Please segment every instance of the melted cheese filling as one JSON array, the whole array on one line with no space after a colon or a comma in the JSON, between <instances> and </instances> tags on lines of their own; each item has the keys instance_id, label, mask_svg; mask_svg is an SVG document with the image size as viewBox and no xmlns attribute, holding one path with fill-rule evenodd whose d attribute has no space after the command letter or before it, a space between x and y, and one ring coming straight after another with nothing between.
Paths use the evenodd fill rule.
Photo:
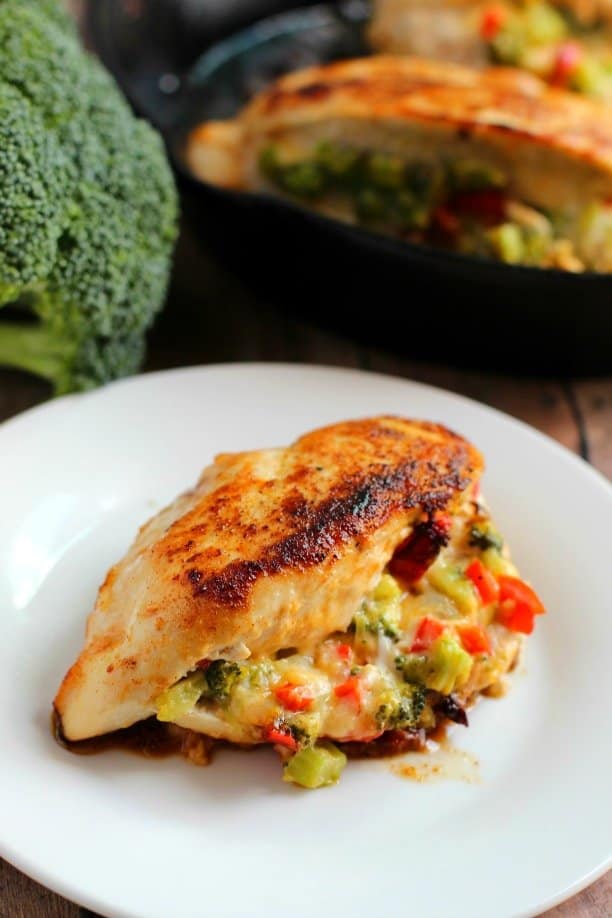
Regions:
<instances>
[{"instance_id":1,"label":"melted cheese filling","mask_svg":"<svg viewBox=\"0 0 612 918\"><path fill-rule=\"evenodd\" d=\"M505 555L484 508L471 500L453 520L448 542L422 577L406 586L386 572L373 594L365 599L346 632L332 634L310 654L291 648L278 651L276 659L252 659L245 661L205 661L202 669L190 674L158 699L158 719L237 743L279 742L291 749L314 743L319 737L343 741L369 741L390 729L432 730L436 722L436 706L444 695L452 694L463 704L477 692L495 686L516 660L522 638L495 622L496 603L485 604L464 570L476 556L497 572L516 576L516 570ZM480 627L489 645L486 652L463 646L460 631L465 625ZM425 620L433 619L441 633L428 648L415 645Z\"/></svg>"}]
</instances>

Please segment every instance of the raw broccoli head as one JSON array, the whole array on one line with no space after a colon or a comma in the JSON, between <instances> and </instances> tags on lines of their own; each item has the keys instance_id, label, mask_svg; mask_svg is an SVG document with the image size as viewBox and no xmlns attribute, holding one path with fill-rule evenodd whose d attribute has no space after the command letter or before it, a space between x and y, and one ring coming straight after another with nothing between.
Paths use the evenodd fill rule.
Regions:
<instances>
[{"instance_id":1,"label":"raw broccoli head","mask_svg":"<svg viewBox=\"0 0 612 918\"><path fill-rule=\"evenodd\" d=\"M81 49L72 23L54 0L0 0L0 306L8 306L15 317L11 322L0 321L0 364L22 367L50 379L57 393L86 389L137 370L143 357L145 333L164 300L177 221L176 191L160 137L145 123L135 118L108 74Z\"/></svg>"}]
</instances>

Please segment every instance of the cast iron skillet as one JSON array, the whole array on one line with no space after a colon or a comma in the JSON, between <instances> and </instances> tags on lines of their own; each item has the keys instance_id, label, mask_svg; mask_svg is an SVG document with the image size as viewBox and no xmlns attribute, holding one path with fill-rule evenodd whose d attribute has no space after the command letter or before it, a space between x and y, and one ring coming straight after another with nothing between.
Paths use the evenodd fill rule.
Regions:
<instances>
[{"instance_id":1,"label":"cast iron skillet","mask_svg":"<svg viewBox=\"0 0 612 918\"><path fill-rule=\"evenodd\" d=\"M163 133L179 175L185 213L207 245L259 293L275 300L281 309L296 310L366 342L387 345L410 356L513 371L563 374L604 372L612 368L612 276L589 273L576 276L559 271L517 267L392 240L311 213L289 202L267 196L226 192L193 179L183 164L182 149L186 132L199 121L233 115L250 96L283 72L319 62L366 53L362 32L368 7L359 0L277 12L288 4L276 0L90 0L87 20L93 43L137 109L155 123Z\"/></svg>"}]
</instances>

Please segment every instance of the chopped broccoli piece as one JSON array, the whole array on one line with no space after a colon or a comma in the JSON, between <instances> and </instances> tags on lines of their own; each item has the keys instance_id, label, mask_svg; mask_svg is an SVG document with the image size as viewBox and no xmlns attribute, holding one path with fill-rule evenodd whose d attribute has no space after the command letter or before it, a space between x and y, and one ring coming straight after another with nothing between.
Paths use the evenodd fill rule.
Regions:
<instances>
[{"instance_id":1,"label":"chopped broccoli piece","mask_svg":"<svg viewBox=\"0 0 612 918\"><path fill-rule=\"evenodd\" d=\"M469 677L473 666L473 658L461 646L457 639L448 633L443 633L432 645L427 654L419 655L415 654L401 655L396 658L396 667L402 674L406 682L423 686L446 695L463 686Z\"/></svg>"},{"instance_id":2,"label":"chopped broccoli piece","mask_svg":"<svg viewBox=\"0 0 612 918\"><path fill-rule=\"evenodd\" d=\"M331 743L322 743L315 746L311 746L300 750L287 761L283 773L283 780L289 783L293 783L311 789L336 784L347 761L346 755Z\"/></svg>"},{"instance_id":3,"label":"chopped broccoli piece","mask_svg":"<svg viewBox=\"0 0 612 918\"><path fill-rule=\"evenodd\" d=\"M259 167L264 175L293 196L307 198L321 194L325 190L326 182L326 176L324 167L316 161L305 161L293 163L282 163L274 146L270 146L263 149L259 156Z\"/></svg>"},{"instance_id":4,"label":"chopped broccoli piece","mask_svg":"<svg viewBox=\"0 0 612 918\"><path fill-rule=\"evenodd\" d=\"M384 196L375 189L366 187L358 190L355 199L355 204L356 212L359 218L364 221L379 220L385 216L387 205Z\"/></svg>"},{"instance_id":5,"label":"chopped broccoli piece","mask_svg":"<svg viewBox=\"0 0 612 918\"><path fill-rule=\"evenodd\" d=\"M288 727L291 734L300 747L312 745L319 733L321 719L320 714L313 713L311 714L300 714L291 718Z\"/></svg>"},{"instance_id":6,"label":"chopped broccoli piece","mask_svg":"<svg viewBox=\"0 0 612 918\"><path fill-rule=\"evenodd\" d=\"M205 678L206 684L204 695L212 700L222 702L227 700L234 684L241 674L241 668L238 663L219 659L211 662L205 670Z\"/></svg>"},{"instance_id":7,"label":"chopped broccoli piece","mask_svg":"<svg viewBox=\"0 0 612 918\"><path fill-rule=\"evenodd\" d=\"M391 574L384 573L372 594L374 600L379 603L394 603L399 600L402 594L401 588L398 582Z\"/></svg>"},{"instance_id":8,"label":"chopped broccoli piece","mask_svg":"<svg viewBox=\"0 0 612 918\"><path fill-rule=\"evenodd\" d=\"M428 572L428 578L431 584L439 591L453 600L462 614L467 615L474 613L477 607L478 601L476 592L472 583L464 574L463 570L459 567L448 563L440 557L430 568Z\"/></svg>"},{"instance_id":9,"label":"chopped broccoli piece","mask_svg":"<svg viewBox=\"0 0 612 918\"><path fill-rule=\"evenodd\" d=\"M281 177L282 187L288 192L298 197L310 198L321 194L326 189L326 179L324 171L316 162L306 162L286 166L283 170Z\"/></svg>"},{"instance_id":10,"label":"chopped broccoli piece","mask_svg":"<svg viewBox=\"0 0 612 918\"><path fill-rule=\"evenodd\" d=\"M525 256L525 247L523 233L520 227L516 223L507 222L491 229L487 233L487 237L492 247L494 253L498 259L508 264L519 264L524 262Z\"/></svg>"},{"instance_id":11,"label":"chopped broccoli piece","mask_svg":"<svg viewBox=\"0 0 612 918\"><path fill-rule=\"evenodd\" d=\"M205 678L203 672L196 672L181 680L161 694L156 701L157 719L166 722L172 722L191 711L195 706L206 688Z\"/></svg>"},{"instance_id":12,"label":"chopped broccoli piece","mask_svg":"<svg viewBox=\"0 0 612 918\"><path fill-rule=\"evenodd\" d=\"M517 570L515 566L503 556L497 548L492 547L485 550L482 554L482 561L487 569L497 576L502 575L513 576L517 576Z\"/></svg>"},{"instance_id":13,"label":"chopped broccoli piece","mask_svg":"<svg viewBox=\"0 0 612 918\"><path fill-rule=\"evenodd\" d=\"M428 226L430 219L430 210L429 205L424 203L411 192L403 190L399 192L395 200L395 216L399 224L409 229L424 229Z\"/></svg>"},{"instance_id":14,"label":"chopped broccoli piece","mask_svg":"<svg viewBox=\"0 0 612 918\"><path fill-rule=\"evenodd\" d=\"M369 157L367 163L367 174L370 181L375 187L384 189L397 190L401 188L404 182L406 167L405 161L400 157L388 154L378 153L372 153Z\"/></svg>"},{"instance_id":15,"label":"chopped broccoli piece","mask_svg":"<svg viewBox=\"0 0 612 918\"><path fill-rule=\"evenodd\" d=\"M406 176L406 182L408 189L422 201L436 201L446 182L445 171L443 167L437 163L422 162L416 161L408 165Z\"/></svg>"},{"instance_id":16,"label":"chopped broccoli piece","mask_svg":"<svg viewBox=\"0 0 612 918\"><path fill-rule=\"evenodd\" d=\"M500 551L503 546L503 540L500 534L490 527L475 525L470 529L469 542L470 546L477 547L484 551L489 548L494 548Z\"/></svg>"},{"instance_id":17,"label":"chopped broccoli piece","mask_svg":"<svg viewBox=\"0 0 612 918\"><path fill-rule=\"evenodd\" d=\"M426 654L420 654L413 653L409 654L400 654L395 659L396 669L400 672L407 683L418 685L425 684L431 668L429 660Z\"/></svg>"},{"instance_id":18,"label":"chopped broccoli piece","mask_svg":"<svg viewBox=\"0 0 612 918\"><path fill-rule=\"evenodd\" d=\"M368 635L377 635L381 633L394 640L399 639L400 607L401 589L397 581L389 574L383 574L370 599L365 600L362 606L355 616L349 629L355 633L358 642L362 644L368 644Z\"/></svg>"},{"instance_id":19,"label":"chopped broccoli piece","mask_svg":"<svg viewBox=\"0 0 612 918\"><path fill-rule=\"evenodd\" d=\"M359 152L350 148L324 141L318 145L316 152L316 160L332 178L342 183L354 179L360 163L361 156Z\"/></svg>"},{"instance_id":20,"label":"chopped broccoli piece","mask_svg":"<svg viewBox=\"0 0 612 918\"><path fill-rule=\"evenodd\" d=\"M11 321L0 321L0 364L26 369L51 381L57 394L89 388L138 370L144 353L144 337L164 299L177 223L177 194L160 138L148 125L134 117L111 78L96 61L83 51L70 19L55 0L0 0L0 235L0 307L10 307Z\"/></svg>"},{"instance_id":21,"label":"chopped broccoli piece","mask_svg":"<svg viewBox=\"0 0 612 918\"><path fill-rule=\"evenodd\" d=\"M393 640L398 640L399 632L396 621L393 616L378 609L376 603L364 603L363 607L355 614L348 631L355 633L357 643L363 645L370 644L369 637L383 634Z\"/></svg>"},{"instance_id":22,"label":"chopped broccoli piece","mask_svg":"<svg viewBox=\"0 0 612 918\"><path fill-rule=\"evenodd\" d=\"M448 164L448 181L451 188L457 191L476 191L495 188L504 188L507 184L507 177L503 172L495 167L476 160L466 159L457 159Z\"/></svg>"},{"instance_id":23,"label":"chopped broccoli piece","mask_svg":"<svg viewBox=\"0 0 612 918\"><path fill-rule=\"evenodd\" d=\"M261 171L265 176L274 181L278 180L282 170L282 166L279 159L277 149L271 145L262 149L259 154L258 164Z\"/></svg>"},{"instance_id":24,"label":"chopped broccoli piece","mask_svg":"<svg viewBox=\"0 0 612 918\"><path fill-rule=\"evenodd\" d=\"M385 730L392 729L413 728L417 726L425 707L426 699L426 690L422 684L411 684L405 688L402 693L394 697L384 698L376 713L376 720L378 727Z\"/></svg>"},{"instance_id":25,"label":"chopped broccoli piece","mask_svg":"<svg viewBox=\"0 0 612 918\"><path fill-rule=\"evenodd\" d=\"M534 2L525 7L524 17L526 43L545 44L562 41L568 35L568 26L562 14L554 8L551 4L543 2Z\"/></svg>"},{"instance_id":26,"label":"chopped broccoli piece","mask_svg":"<svg viewBox=\"0 0 612 918\"><path fill-rule=\"evenodd\" d=\"M592 57L586 57L579 61L570 78L571 87L577 91L583 93L596 96L603 95L606 91L609 85L610 75L609 71L599 61Z\"/></svg>"}]
</instances>

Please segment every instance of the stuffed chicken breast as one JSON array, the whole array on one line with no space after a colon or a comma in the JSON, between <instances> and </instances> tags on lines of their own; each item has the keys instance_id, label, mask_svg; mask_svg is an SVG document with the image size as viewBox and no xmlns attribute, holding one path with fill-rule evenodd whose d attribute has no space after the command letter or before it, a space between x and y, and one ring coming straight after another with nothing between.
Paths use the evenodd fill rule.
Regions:
<instances>
[{"instance_id":1,"label":"stuffed chicken breast","mask_svg":"<svg viewBox=\"0 0 612 918\"><path fill-rule=\"evenodd\" d=\"M379 52L411 54L480 67L493 63L519 67L528 70L554 85L599 98L612 100L612 5L606 0L497 0L434 0L376 0L369 35L372 46Z\"/></svg>"},{"instance_id":2,"label":"stuffed chicken breast","mask_svg":"<svg viewBox=\"0 0 612 918\"><path fill-rule=\"evenodd\" d=\"M188 138L187 157L192 171L202 179L229 188L280 194L327 215L407 240L519 264L576 271L612 269L612 118L606 106L550 87L529 74L500 68L481 71L430 61L397 57L376 57L316 67L290 74L256 97L234 121L204 123Z\"/></svg>"},{"instance_id":3,"label":"stuffed chicken breast","mask_svg":"<svg viewBox=\"0 0 612 918\"><path fill-rule=\"evenodd\" d=\"M85 648L64 679L54 703L62 737L77 742L153 718L187 737L203 736L246 745L273 744L283 754L285 779L311 788L336 781L346 759L343 750L379 754L419 745L441 720L466 721L465 708L479 691L498 692L505 673L515 665L523 638L543 608L535 593L520 579L478 493L483 460L471 445L440 426L390 417L340 423L303 436L292 447L219 456L192 489L142 527L127 556L108 573L88 622Z\"/></svg>"}]
</instances>

